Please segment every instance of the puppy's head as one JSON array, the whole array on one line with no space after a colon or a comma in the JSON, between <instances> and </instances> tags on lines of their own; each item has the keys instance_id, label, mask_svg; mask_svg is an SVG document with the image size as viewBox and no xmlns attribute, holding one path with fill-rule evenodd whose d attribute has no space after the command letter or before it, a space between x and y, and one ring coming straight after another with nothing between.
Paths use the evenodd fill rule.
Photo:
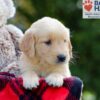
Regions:
<instances>
[{"instance_id":1,"label":"puppy's head","mask_svg":"<svg viewBox=\"0 0 100 100\"><path fill-rule=\"evenodd\" d=\"M20 44L20 47L21 49L24 53L26 55L32 59L35 59L33 58L38 57L39 61L46 64L52 65L68 63L70 59L72 56L72 48L70 40L70 33L68 28L67 28L61 23L57 20L52 18L46 17L44 18L43 18L34 23L26 32L24 37L23 38Z\"/></svg>"}]
</instances>

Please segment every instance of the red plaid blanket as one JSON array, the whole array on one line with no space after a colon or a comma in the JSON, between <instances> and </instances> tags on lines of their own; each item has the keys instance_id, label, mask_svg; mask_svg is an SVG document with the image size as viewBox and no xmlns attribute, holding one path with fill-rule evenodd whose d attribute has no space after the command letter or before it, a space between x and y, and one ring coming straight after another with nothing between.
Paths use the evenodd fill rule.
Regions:
<instances>
[{"instance_id":1,"label":"red plaid blanket","mask_svg":"<svg viewBox=\"0 0 100 100\"><path fill-rule=\"evenodd\" d=\"M27 90L23 87L22 83L23 84L22 78L17 78L12 74L2 72L1 74L0 72L0 100L80 100L80 97L82 89L82 82L79 78L73 77L68 78L64 79L64 83L62 87L56 88L58 87L53 87L49 86L45 83L44 79L41 79L40 82L40 86L37 88L35 88L31 90Z\"/></svg>"}]
</instances>

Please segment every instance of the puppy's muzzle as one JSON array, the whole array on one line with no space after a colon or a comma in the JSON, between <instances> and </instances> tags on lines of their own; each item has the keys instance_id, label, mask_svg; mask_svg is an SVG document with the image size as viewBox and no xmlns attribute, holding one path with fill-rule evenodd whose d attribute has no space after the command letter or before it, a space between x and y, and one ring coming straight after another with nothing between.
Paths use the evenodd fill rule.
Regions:
<instances>
[{"instance_id":1,"label":"puppy's muzzle","mask_svg":"<svg viewBox=\"0 0 100 100\"><path fill-rule=\"evenodd\" d=\"M57 60L59 61L56 62L60 63L65 62L66 58L66 56L62 54L61 54L57 56Z\"/></svg>"}]
</instances>

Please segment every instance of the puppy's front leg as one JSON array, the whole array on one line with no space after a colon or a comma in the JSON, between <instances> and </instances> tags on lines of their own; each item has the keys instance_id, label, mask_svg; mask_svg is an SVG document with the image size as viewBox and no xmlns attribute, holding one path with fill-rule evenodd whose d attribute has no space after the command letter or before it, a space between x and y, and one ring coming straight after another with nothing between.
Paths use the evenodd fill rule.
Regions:
<instances>
[{"instance_id":1,"label":"puppy's front leg","mask_svg":"<svg viewBox=\"0 0 100 100\"><path fill-rule=\"evenodd\" d=\"M59 87L63 85L64 79L65 78L71 77L71 73L70 72L69 67L65 66L66 67L58 67L53 71L49 73L51 74L48 74L47 78L46 76L46 81L49 85L53 85L55 88L55 86Z\"/></svg>"},{"instance_id":2,"label":"puppy's front leg","mask_svg":"<svg viewBox=\"0 0 100 100\"><path fill-rule=\"evenodd\" d=\"M55 88L55 86L59 87L63 85L63 82L64 76L58 73L53 73L51 74L46 77L46 81L49 85L53 85Z\"/></svg>"},{"instance_id":3,"label":"puppy's front leg","mask_svg":"<svg viewBox=\"0 0 100 100\"><path fill-rule=\"evenodd\" d=\"M31 71L31 73L29 70L28 72L24 72L22 75L23 81L23 85L26 89L30 89L35 88L39 85L39 78L36 73Z\"/></svg>"}]
</instances>

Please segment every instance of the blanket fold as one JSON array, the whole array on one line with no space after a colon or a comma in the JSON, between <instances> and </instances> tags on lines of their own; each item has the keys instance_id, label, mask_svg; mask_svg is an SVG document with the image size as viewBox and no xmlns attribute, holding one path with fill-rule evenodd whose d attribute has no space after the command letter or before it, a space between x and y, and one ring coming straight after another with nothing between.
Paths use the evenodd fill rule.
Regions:
<instances>
[{"instance_id":1,"label":"blanket fold","mask_svg":"<svg viewBox=\"0 0 100 100\"><path fill-rule=\"evenodd\" d=\"M50 86L46 83L44 79L40 79L40 86L39 84L38 88L34 88L31 90L26 90L23 86L23 81L21 77L15 77L15 75L4 72L1 72L0 75L0 100L80 100L82 89L82 82L79 78L75 77L72 77L64 79L64 83L63 86L58 88L59 87L54 87Z\"/></svg>"}]
</instances>

